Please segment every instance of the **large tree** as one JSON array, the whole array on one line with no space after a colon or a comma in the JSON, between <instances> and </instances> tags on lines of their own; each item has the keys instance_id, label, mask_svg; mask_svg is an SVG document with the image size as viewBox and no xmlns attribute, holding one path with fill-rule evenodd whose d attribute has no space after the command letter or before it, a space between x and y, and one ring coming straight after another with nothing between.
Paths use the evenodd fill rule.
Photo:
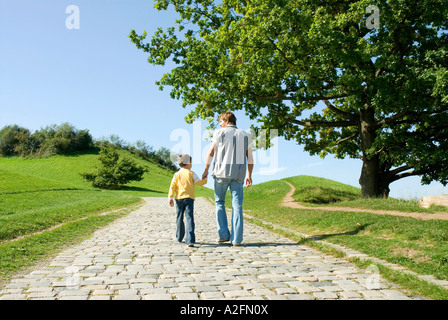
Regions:
<instances>
[{"instance_id":1,"label":"large tree","mask_svg":"<svg viewBox=\"0 0 448 320\"><path fill-rule=\"evenodd\" d=\"M390 182L413 175L421 176L423 183L438 181L446 186L448 178L448 2L444 0L353 0L223 0L216 3L211 0L157 0L155 6L158 10L167 10L171 4L179 16L174 26L165 30L159 29L154 33L150 42L145 42L146 32L139 36L133 29L129 36L137 47L149 53L149 62L155 65L163 65L170 60L177 65L156 83L161 87L170 86L172 98L181 99L184 107L193 106L186 117L187 123L197 119L210 119L226 110L243 110L252 119L257 119L260 128L274 128L279 130L279 134L289 140L294 140L312 155L359 158L363 163L360 181L363 196L388 196Z\"/></svg>"}]
</instances>

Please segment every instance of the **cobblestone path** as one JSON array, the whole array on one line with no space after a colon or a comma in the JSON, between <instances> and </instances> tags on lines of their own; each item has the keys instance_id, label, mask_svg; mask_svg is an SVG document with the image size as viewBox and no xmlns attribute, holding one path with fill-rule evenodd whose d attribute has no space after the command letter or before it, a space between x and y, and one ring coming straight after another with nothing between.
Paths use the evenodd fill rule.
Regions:
<instances>
[{"instance_id":1,"label":"cobblestone path","mask_svg":"<svg viewBox=\"0 0 448 320\"><path fill-rule=\"evenodd\" d=\"M192 248L175 240L175 209L170 207L166 198L145 198L146 204L128 215L95 232L91 238L62 252L50 263L8 283L0 292L0 299L60 299L105 300L174 299L182 300L213 299L285 299L289 300L304 299L410 299L394 285L384 280L377 273L369 273L342 259L332 257L249 223L245 221L243 245L238 247L216 243L217 237L214 206L204 199L198 198L195 203L196 245Z\"/></svg>"}]
</instances>

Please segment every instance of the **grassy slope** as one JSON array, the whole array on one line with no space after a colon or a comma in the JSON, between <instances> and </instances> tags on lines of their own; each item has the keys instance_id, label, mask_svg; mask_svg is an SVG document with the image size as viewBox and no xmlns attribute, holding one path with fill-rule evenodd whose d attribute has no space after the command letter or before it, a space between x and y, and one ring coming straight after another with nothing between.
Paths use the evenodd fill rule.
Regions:
<instances>
[{"instance_id":1,"label":"grassy slope","mask_svg":"<svg viewBox=\"0 0 448 320\"><path fill-rule=\"evenodd\" d=\"M120 212L103 218L97 217L99 212L116 209L137 203L142 196L166 197L172 173L153 164L149 164L150 168L143 181L130 183L123 190L109 191L99 191L82 180L78 172L92 171L97 163L96 153L70 156L56 156L44 159L0 158L0 276L7 276L42 259L50 251L55 252L65 245L77 241L103 225L120 216ZM423 274L432 274L441 279L448 279L448 221L422 221L411 218L379 215L364 213L328 212L309 210L301 210L282 207L279 204L290 188L284 181L272 181L245 188L245 209L250 209L253 216L313 235L322 235L325 239L407 267ZM299 176L286 179L298 189L294 196L297 201L310 206L323 205L349 206L388 209L399 209L403 211L417 211L414 204L404 201L392 199L385 202L377 201L366 201L359 198L359 189L321 178ZM44 230L61 223L68 223L64 227L11 242L7 241L17 237ZM213 191L206 188L197 188L197 196L212 197ZM148 164L135 156L137 162ZM429 214L430 210L418 209Z\"/></svg>"},{"instance_id":2,"label":"grassy slope","mask_svg":"<svg viewBox=\"0 0 448 320\"><path fill-rule=\"evenodd\" d=\"M308 176L297 176L284 179L293 184L296 188L293 198L300 203L307 206L328 206L351 207L382 210L397 210L407 212L421 212L425 213L444 212L448 212L448 208L443 206L433 206L430 208L421 208L417 200L403 200L391 198L385 199L365 199L361 198L361 192L359 188L333 181L328 179Z\"/></svg>"},{"instance_id":3,"label":"grassy slope","mask_svg":"<svg viewBox=\"0 0 448 320\"><path fill-rule=\"evenodd\" d=\"M0 158L0 194L6 192L44 189L48 186L53 189L62 188L73 188L87 190L97 190L83 180L79 173L93 171L95 167L98 163L97 158L97 154L81 154L70 156L55 156L43 159L27 159L15 157L11 158ZM119 151L120 153L129 155L138 163L149 167L149 172L145 173L143 181L137 182L131 182L117 192L139 197L167 196L169 186L173 173L156 165L143 160L124 151ZM212 190L202 187L197 187L197 196L210 196ZM13 186L10 181L4 182L14 177ZM28 178L35 182L27 182ZM36 183L36 188L32 185Z\"/></svg>"},{"instance_id":4,"label":"grassy slope","mask_svg":"<svg viewBox=\"0 0 448 320\"><path fill-rule=\"evenodd\" d=\"M96 153L71 156L56 156L44 159L4 158L0 158L0 241L8 240L31 233L43 230L58 224L74 220L103 211L115 209L139 202L139 197L166 196L173 173L154 164L142 160L137 157L133 157L135 161L148 166L149 170L142 181L129 183L121 190L98 190L83 180L79 173L93 170L98 163ZM205 188L197 188L197 196L210 196L212 190Z\"/></svg>"},{"instance_id":5,"label":"grassy slope","mask_svg":"<svg viewBox=\"0 0 448 320\"><path fill-rule=\"evenodd\" d=\"M131 155L136 161L149 167L149 171L142 181L130 183L122 190L98 190L83 180L79 173L93 170L98 163L96 154L81 154L70 156L54 156L46 159L0 158L0 280L47 257L49 252L54 252L71 243L78 241L98 228L121 216L124 213L113 213L106 216L99 216L100 213L139 204L140 197L167 197L168 189L173 173L156 165ZM211 196L212 192L209 188L197 188L197 196ZM38 235L34 234L62 224L65 226ZM25 238L13 241L19 237Z\"/></svg>"},{"instance_id":6,"label":"grassy slope","mask_svg":"<svg viewBox=\"0 0 448 320\"><path fill-rule=\"evenodd\" d=\"M280 203L290 188L284 181L271 181L245 189L245 209L249 209L251 215L310 235L321 235L325 240L343 245L382 259L404 266L422 274L432 274L438 278L448 280L448 221L442 220L430 220L424 221L410 218L387 215L379 215L367 213L339 212L327 212L315 210L304 210L281 207ZM320 187L324 182L325 193L336 194L340 189L351 190L356 194L360 191L355 188L319 178L300 176L284 179L295 185L298 191L304 186L314 189ZM312 200L313 194L304 194L300 195ZM319 194L316 198L323 196Z\"/></svg>"}]
</instances>

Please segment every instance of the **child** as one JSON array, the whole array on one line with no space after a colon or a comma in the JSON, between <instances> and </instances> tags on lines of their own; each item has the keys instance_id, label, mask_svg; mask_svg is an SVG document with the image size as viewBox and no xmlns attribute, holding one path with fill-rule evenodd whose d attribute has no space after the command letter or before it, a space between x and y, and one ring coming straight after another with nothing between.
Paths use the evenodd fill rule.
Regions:
<instances>
[{"instance_id":1,"label":"child","mask_svg":"<svg viewBox=\"0 0 448 320\"><path fill-rule=\"evenodd\" d=\"M174 197L176 200L177 224L176 238L180 242L182 242L186 231L186 235L185 242L189 247L194 247L195 239L194 227L195 229L193 210L194 210L195 188L194 184L201 186L205 185L208 181L206 179L200 180L196 174L190 170L192 167L191 161L192 159L190 155L186 154L181 154L178 158L178 163L181 169L174 174L170 187L169 194L169 203L172 208L174 205ZM185 225L183 219L184 213L186 218L186 230L185 229Z\"/></svg>"}]
</instances>

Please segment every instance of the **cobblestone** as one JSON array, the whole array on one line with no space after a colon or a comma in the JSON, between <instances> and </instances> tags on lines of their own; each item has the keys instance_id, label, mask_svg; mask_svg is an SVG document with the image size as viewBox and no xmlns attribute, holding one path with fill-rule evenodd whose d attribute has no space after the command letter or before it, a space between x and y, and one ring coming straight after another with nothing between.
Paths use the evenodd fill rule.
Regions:
<instances>
[{"instance_id":1,"label":"cobblestone","mask_svg":"<svg viewBox=\"0 0 448 320\"><path fill-rule=\"evenodd\" d=\"M21 277L12 280L0 290L0 300L30 299L93 300L138 300L253 299L286 300L337 299L415 299L408 296L396 286L375 274L368 274L348 261L327 255L245 221L243 245L236 247L216 243L217 236L214 206L204 199L198 198L195 203L196 243L194 247L189 247L184 243L178 243L175 238L175 209L170 207L166 198L145 198L145 205L97 232L89 239L58 254L54 260Z\"/></svg>"}]
</instances>

